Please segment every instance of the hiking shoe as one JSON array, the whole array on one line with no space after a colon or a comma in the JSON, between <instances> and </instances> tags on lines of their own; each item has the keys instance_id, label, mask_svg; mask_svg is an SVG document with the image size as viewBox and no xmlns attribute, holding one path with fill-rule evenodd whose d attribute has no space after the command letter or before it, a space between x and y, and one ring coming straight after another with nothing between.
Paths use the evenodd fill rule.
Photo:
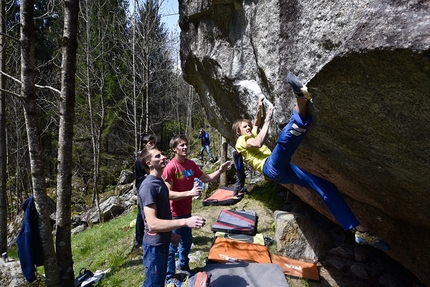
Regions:
<instances>
[{"instance_id":1,"label":"hiking shoe","mask_svg":"<svg viewBox=\"0 0 430 287\"><path fill-rule=\"evenodd\" d=\"M269 246L273 245L273 244L275 241L269 237L264 237L264 240L265 246Z\"/></svg>"},{"instance_id":2,"label":"hiking shoe","mask_svg":"<svg viewBox=\"0 0 430 287\"><path fill-rule=\"evenodd\" d=\"M188 265L186 266L180 266L179 262L176 263L176 268L177 270L182 272L183 273L187 276L189 277L195 275L195 272L191 271L191 270Z\"/></svg>"},{"instance_id":3,"label":"hiking shoe","mask_svg":"<svg viewBox=\"0 0 430 287\"><path fill-rule=\"evenodd\" d=\"M388 250L390 249L390 245L386 242L373 234L369 232L361 232L357 230L355 233L355 242L361 245L370 245L381 250Z\"/></svg>"},{"instance_id":4,"label":"hiking shoe","mask_svg":"<svg viewBox=\"0 0 430 287\"><path fill-rule=\"evenodd\" d=\"M166 281L166 285L164 286L169 287L182 287L182 282L175 278L172 278Z\"/></svg>"},{"instance_id":5,"label":"hiking shoe","mask_svg":"<svg viewBox=\"0 0 430 287\"><path fill-rule=\"evenodd\" d=\"M289 72L287 76L287 82L292 86L294 93L295 93L297 98L305 98L309 101L312 102L312 98L310 94L307 89L307 87L302 84L297 76L290 72Z\"/></svg>"},{"instance_id":6,"label":"hiking shoe","mask_svg":"<svg viewBox=\"0 0 430 287\"><path fill-rule=\"evenodd\" d=\"M142 250L142 244L140 244L136 241L134 244L133 249L133 251L138 250Z\"/></svg>"}]
</instances>

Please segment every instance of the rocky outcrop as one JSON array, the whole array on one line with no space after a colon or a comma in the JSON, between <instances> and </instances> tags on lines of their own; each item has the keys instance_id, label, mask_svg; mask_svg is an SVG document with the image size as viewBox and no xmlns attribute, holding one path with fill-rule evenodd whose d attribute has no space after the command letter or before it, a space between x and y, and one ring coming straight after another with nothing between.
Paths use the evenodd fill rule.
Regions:
<instances>
[{"instance_id":1,"label":"rocky outcrop","mask_svg":"<svg viewBox=\"0 0 430 287\"><path fill-rule=\"evenodd\" d=\"M9 261L0 260L0 282L1 286L15 287L28 286L29 284L22 273L21 266L19 260L11 259L7 260Z\"/></svg>"},{"instance_id":2,"label":"rocky outcrop","mask_svg":"<svg viewBox=\"0 0 430 287\"><path fill-rule=\"evenodd\" d=\"M353 233L349 231L345 231L339 226L330 221L302 201L292 198L290 208L285 208L289 211L274 211L277 247L280 255L292 258L297 258L302 261L316 263L319 271L321 283L311 284L311 286L352 286L357 287L380 286L422 286L414 276L403 267L391 260L381 251L376 250L372 247L355 244ZM294 283L289 282L292 286Z\"/></svg>"},{"instance_id":3,"label":"rocky outcrop","mask_svg":"<svg viewBox=\"0 0 430 287\"><path fill-rule=\"evenodd\" d=\"M309 219L298 213L293 213L282 211L275 211L274 215L276 230L276 237L278 245L278 250L285 256L292 258L302 258L316 261L327 253L334 245L325 233L320 229L315 227Z\"/></svg>"},{"instance_id":4,"label":"rocky outcrop","mask_svg":"<svg viewBox=\"0 0 430 287\"><path fill-rule=\"evenodd\" d=\"M185 80L195 87L206 110L209 122L233 145L234 137L230 130L232 122L242 117L253 118L259 95L265 94L267 101L276 106L274 119L270 129L269 145L274 145L280 124L287 121L294 106L294 95L284 79L288 72L293 71L307 84L314 97L315 105L311 106L314 123L292 162L335 183L361 223L389 242L392 248L387 254L408 268L425 284L430 285L430 220L428 211L430 207L429 187L430 127L427 123L430 113L430 1L360 1L350 0L340 1L228 0L180 1L181 63ZM293 185L291 190L330 219L330 214L312 192Z\"/></svg>"},{"instance_id":5,"label":"rocky outcrop","mask_svg":"<svg viewBox=\"0 0 430 287\"><path fill-rule=\"evenodd\" d=\"M104 201L100 202L99 207L95 206L89 209L80 216L80 221L88 225L110 220L123 213L124 211L129 209L137 203L137 199L136 190L134 187L134 183L121 185L116 186L116 192L120 191L118 195L111 196ZM102 215L103 220L99 219Z\"/></svg>"}]
</instances>

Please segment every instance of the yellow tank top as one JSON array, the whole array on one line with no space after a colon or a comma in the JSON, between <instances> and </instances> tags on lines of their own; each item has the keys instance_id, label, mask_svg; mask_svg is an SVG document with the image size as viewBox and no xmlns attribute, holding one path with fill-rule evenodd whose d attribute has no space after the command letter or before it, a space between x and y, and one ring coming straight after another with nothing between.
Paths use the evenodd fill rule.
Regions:
<instances>
[{"instance_id":1,"label":"yellow tank top","mask_svg":"<svg viewBox=\"0 0 430 287\"><path fill-rule=\"evenodd\" d=\"M271 154L271 150L265 145L259 148L255 147L256 148L247 148L247 144L246 142L249 138L257 136L257 131L253 129L252 132L252 136L247 135L243 135L238 138L235 145L236 151L240 153L243 157L246 162L259 172L263 173L263 168L265 161Z\"/></svg>"}]
</instances>

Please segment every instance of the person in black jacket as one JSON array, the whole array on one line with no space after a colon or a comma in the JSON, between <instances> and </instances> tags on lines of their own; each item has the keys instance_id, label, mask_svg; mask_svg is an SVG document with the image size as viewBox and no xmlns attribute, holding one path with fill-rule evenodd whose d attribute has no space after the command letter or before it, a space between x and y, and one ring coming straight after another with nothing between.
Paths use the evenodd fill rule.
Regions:
<instances>
[{"instance_id":1,"label":"person in black jacket","mask_svg":"<svg viewBox=\"0 0 430 287\"><path fill-rule=\"evenodd\" d=\"M233 152L233 157L234 163L236 170L236 181L234 187L234 198L238 198L240 192L241 193L246 193L248 192L246 187L245 184L246 177L245 172L242 155L236 151Z\"/></svg>"},{"instance_id":2,"label":"person in black jacket","mask_svg":"<svg viewBox=\"0 0 430 287\"><path fill-rule=\"evenodd\" d=\"M136 220L136 226L135 241L133 249L137 249L141 247L144 234L144 224L143 220L140 205L138 201L138 212ZM136 176L135 184L136 190L138 194L140 186L143 181L148 173L144 168L139 160L139 156L141 152L139 150L135 164L135 178ZM156 143L156 137L150 134L146 134L141 137L141 151L145 148L154 147Z\"/></svg>"}]
</instances>

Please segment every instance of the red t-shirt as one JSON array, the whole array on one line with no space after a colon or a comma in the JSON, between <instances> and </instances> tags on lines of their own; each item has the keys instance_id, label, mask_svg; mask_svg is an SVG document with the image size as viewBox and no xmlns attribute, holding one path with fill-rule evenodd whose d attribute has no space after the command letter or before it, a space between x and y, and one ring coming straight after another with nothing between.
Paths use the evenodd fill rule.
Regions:
<instances>
[{"instance_id":1,"label":"red t-shirt","mask_svg":"<svg viewBox=\"0 0 430 287\"><path fill-rule=\"evenodd\" d=\"M175 157L166 165L162 176L165 181L173 182L172 190L181 192L182 191L188 191L192 189L194 184L194 177L200 178L204 174L194 161L187 159L186 158L184 163L180 163ZM172 216L181 216L191 214L192 204L192 196L180 200L174 201L170 200L170 205Z\"/></svg>"}]
</instances>

